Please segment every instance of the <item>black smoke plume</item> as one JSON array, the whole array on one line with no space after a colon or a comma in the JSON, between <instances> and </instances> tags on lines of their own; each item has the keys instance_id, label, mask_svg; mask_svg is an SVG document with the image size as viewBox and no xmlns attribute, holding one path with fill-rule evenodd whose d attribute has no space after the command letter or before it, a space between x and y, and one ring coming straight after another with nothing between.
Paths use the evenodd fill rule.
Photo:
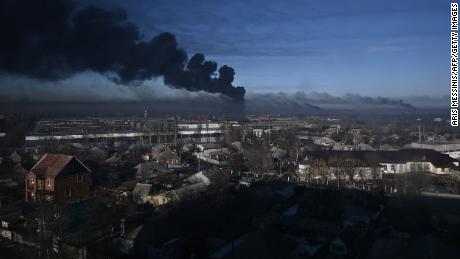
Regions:
<instances>
[{"instance_id":1,"label":"black smoke plume","mask_svg":"<svg viewBox=\"0 0 460 259\"><path fill-rule=\"evenodd\" d=\"M93 7L82 9L75 9L70 0L1 0L0 5L0 32L2 36L0 42L0 70L7 73L17 74L44 80L56 80L69 77L78 72L90 70L109 75L117 83L130 85L154 77L163 77L166 84L175 88L181 88L191 91L203 91L223 94L239 102L244 100L245 88L232 86L235 73L232 67L224 65L218 69L217 63L205 60L204 54L195 54L189 60L185 51L179 48L175 36L166 32L153 37L150 41L144 41L137 26L130 22L125 11L121 9L111 11Z\"/></svg>"}]
</instances>

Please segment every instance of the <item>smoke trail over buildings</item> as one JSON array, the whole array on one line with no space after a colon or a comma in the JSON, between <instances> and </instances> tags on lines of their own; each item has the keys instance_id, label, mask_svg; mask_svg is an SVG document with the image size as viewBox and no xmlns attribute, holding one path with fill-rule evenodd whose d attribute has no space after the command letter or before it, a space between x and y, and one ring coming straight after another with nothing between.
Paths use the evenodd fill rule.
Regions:
<instances>
[{"instance_id":1,"label":"smoke trail over buildings","mask_svg":"<svg viewBox=\"0 0 460 259\"><path fill-rule=\"evenodd\" d=\"M383 97L375 97L363 96L356 94L346 94L343 96L334 96L324 92L312 92L308 93L302 92L298 92L290 94L281 92L277 93L253 94L248 94L247 98L248 100L248 105L252 103L253 99L258 105L265 106L273 106L277 103L279 107L287 107L291 106L304 107L312 107L340 109L361 109L371 107L391 107L405 109L416 109L411 104L399 99L394 99Z\"/></svg>"},{"instance_id":2,"label":"smoke trail over buildings","mask_svg":"<svg viewBox=\"0 0 460 259\"><path fill-rule=\"evenodd\" d=\"M135 85L155 77L162 77L166 85L175 88L221 94L239 102L244 100L245 88L233 86L235 72L233 68L225 65L219 68L216 62L206 60L204 54L195 54L189 59L186 52L179 48L175 36L169 32L162 33L147 41L143 39L138 27L129 21L126 13L123 9L109 10L92 7L77 10L70 1L62 0L5 0L0 2L0 29L3 37L0 43L0 71L47 81L55 81L68 78L80 72L94 71L105 75L118 84Z\"/></svg>"}]
</instances>

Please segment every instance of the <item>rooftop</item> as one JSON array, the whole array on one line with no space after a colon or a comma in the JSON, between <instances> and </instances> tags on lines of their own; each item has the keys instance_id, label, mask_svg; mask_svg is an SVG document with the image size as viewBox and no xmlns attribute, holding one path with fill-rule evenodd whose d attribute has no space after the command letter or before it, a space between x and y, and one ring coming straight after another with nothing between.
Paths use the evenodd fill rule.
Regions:
<instances>
[{"instance_id":1,"label":"rooftop","mask_svg":"<svg viewBox=\"0 0 460 259\"><path fill-rule=\"evenodd\" d=\"M92 172L75 157L67 155L46 153L31 169L30 171L34 173L43 177L50 177L54 178L62 171L73 161L77 167L79 167L88 172Z\"/></svg>"}]
</instances>

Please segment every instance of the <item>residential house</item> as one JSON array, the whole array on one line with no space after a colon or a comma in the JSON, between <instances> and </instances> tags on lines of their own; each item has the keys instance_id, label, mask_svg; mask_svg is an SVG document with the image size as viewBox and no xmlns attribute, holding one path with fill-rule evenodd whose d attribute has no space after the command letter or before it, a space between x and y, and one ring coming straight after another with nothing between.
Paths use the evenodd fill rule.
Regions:
<instances>
[{"instance_id":1,"label":"residential house","mask_svg":"<svg viewBox=\"0 0 460 259\"><path fill-rule=\"evenodd\" d=\"M349 131L350 134L356 135L360 135L366 132L366 130L361 128L351 128Z\"/></svg>"},{"instance_id":2,"label":"residential house","mask_svg":"<svg viewBox=\"0 0 460 259\"><path fill-rule=\"evenodd\" d=\"M152 160L156 160L160 154L167 151L171 151L171 149L167 146L163 144L160 144L153 146L150 151L150 157Z\"/></svg>"},{"instance_id":3,"label":"residential house","mask_svg":"<svg viewBox=\"0 0 460 259\"><path fill-rule=\"evenodd\" d=\"M162 152L157 156L157 160L160 165L167 165L168 168L180 168L181 166L181 158L174 152L169 150L165 150L167 151Z\"/></svg>"},{"instance_id":4,"label":"residential house","mask_svg":"<svg viewBox=\"0 0 460 259\"><path fill-rule=\"evenodd\" d=\"M134 188L132 194L133 200L138 204L145 204L148 200L150 194L151 196L152 188L152 184L149 184L137 183Z\"/></svg>"},{"instance_id":5,"label":"residential house","mask_svg":"<svg viewBox=\"0 0 460 259\"><path fill-rule=\"evenodd\" d=\"M225 186L230 187L227 185L229 177L227 174L219 172L204 172L202 171L184 179L181 187L153 195L149 195L146 200L151 204L156 207L168 204L169 203L177 203L182 201L187 200L193 199L197 197L207 190L211 186L216 186L220 190L225 189Z\"/></svg>"},{"instance_id":6,"label":"residential house","mask_svg":"<svg viewBox=\"0 0 460 259\"><path fill-rule=\"evenodd\" d=\"M136 166L135 165L136 173L136 179L139 181L148 182L153 181L154 176L155 178L155 173L157 173L162 167L156 162L143 162L145 163L141 163Z\"/></svg>"},{"instance_id":7,"label":"residential house","mask_svg":"<svg viewBox=\"0 0 460 259\"><path fill-rule=\"evenodd\" d=\"M59 203L68 203L87 198L90 194L92 182L91 174L91 170L88 168L74 156L47 153L34 165L26 175L25 200L30 202L39 201L45 201Z\"/></svg>"},{"instance_id":8,"label":"residential house","mask_svg":"<svg viewBox=\"0 0 460 259\"><path fill-rule=\"evenodd\" d=\"M105 161L108 157L107 152L103 149L97 146L95 146L88 150L88 154L86 159L90 161L101 163Z\"/></svg>"},{"instance_id":9,"label":"residential house","mask_svg":"<svg viewBox=\"0 0 460 259\"><path fill-rule=\"evenodd\" d=\"M202 152L197 152L193 154L197 157L197 158L202 160L216 165L223 166L230 165L230 153L229 149L220 147L219 145L214 144L210 144L202 145L198 145L198 149Z\"/></svg>"},{"instance_id":10,"label":"residential house","mask_svg":"<svg viewBox=\"0 0 460 259\"><path fill-rule=\"evenodd\" d=\"M173 190L164 192L150 197L150 203L155 206L159 206L164 205L168 203L175 202L179 202L185 200L191 199L197 196L206 190L211 183L210 179L203 174L203 171L193 175L185 179L184 180L184 186Z\"/></svg>"}]
</instances>

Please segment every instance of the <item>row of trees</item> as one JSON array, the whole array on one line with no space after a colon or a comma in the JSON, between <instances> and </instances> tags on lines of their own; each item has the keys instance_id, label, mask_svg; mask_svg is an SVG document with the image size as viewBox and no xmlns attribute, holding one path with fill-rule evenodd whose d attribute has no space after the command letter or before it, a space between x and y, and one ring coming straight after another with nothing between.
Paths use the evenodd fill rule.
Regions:
<instances>
[{"instance_id":1,"label":"row of trees","mask_svg":"<svg viewBox=\"0 0 460 259\"><path fill-rule=\"evenodd\" d=\"M336 179L339 186L343 181L348 181L353 182L358 176L361 180L370 179L377 179L381 177L379 165L376 160L370 159L365 165L359 160L353 157L351 153L348 155L340 155L342 156L335 155L331 156L327 161L320 158L316 158L310 161L310 172L308 176L309 181L313 178L319 178L324 181L328 181L332 177Z\"/></svg>"}]
</instances>

